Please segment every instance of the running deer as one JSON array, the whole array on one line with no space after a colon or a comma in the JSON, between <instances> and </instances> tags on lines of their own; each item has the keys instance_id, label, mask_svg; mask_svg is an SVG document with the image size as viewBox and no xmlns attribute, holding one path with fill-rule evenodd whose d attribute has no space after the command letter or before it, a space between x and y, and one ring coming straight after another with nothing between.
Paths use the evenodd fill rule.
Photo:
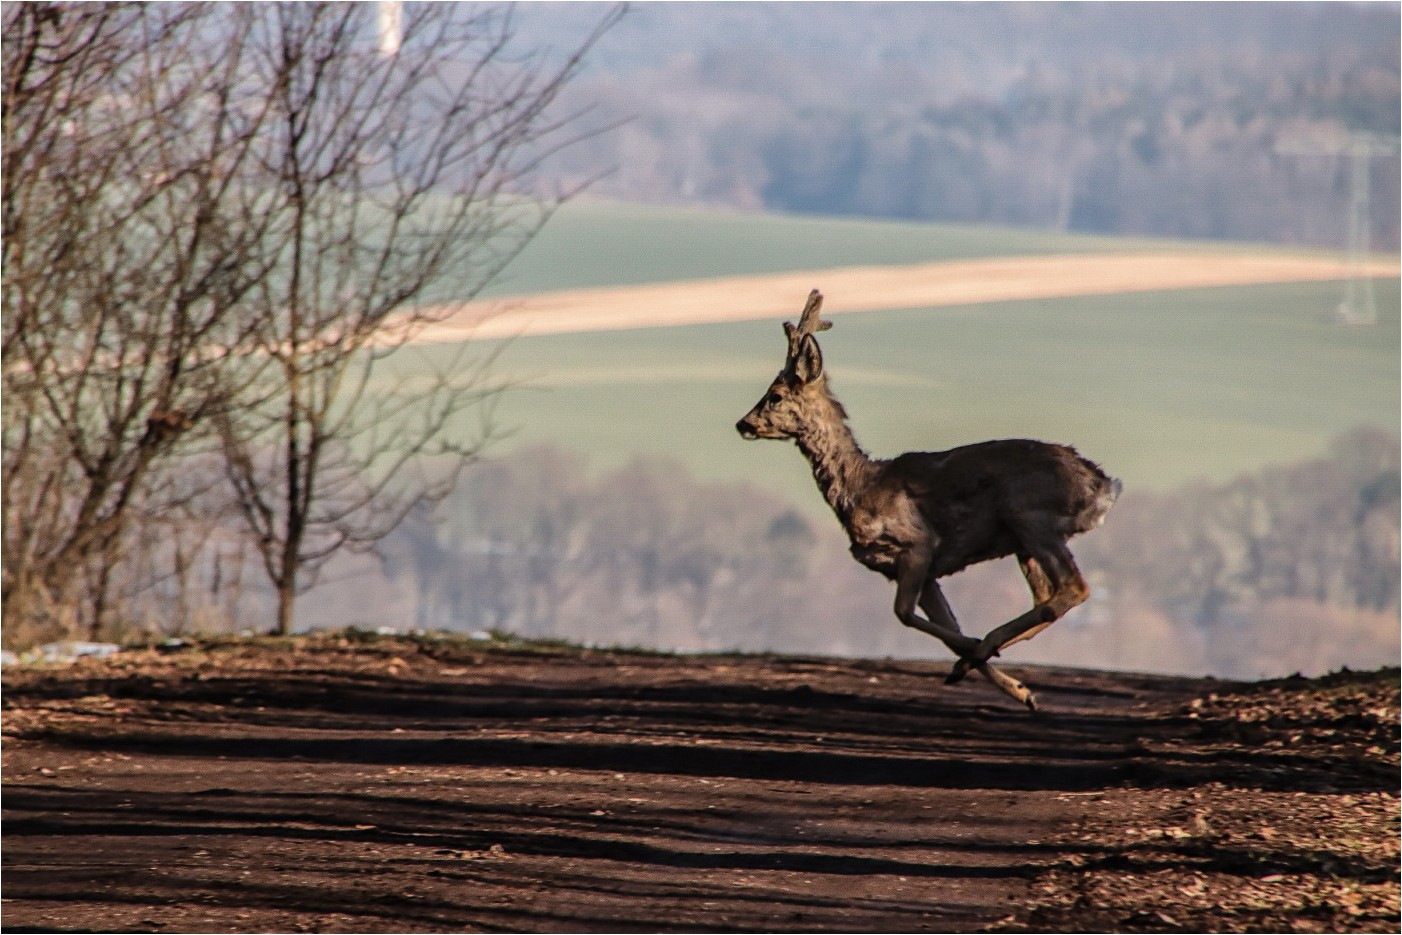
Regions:
<instances>
[{"instance_id":1,"label":"running deer","mask_svg":"<svg viewBox=\"0 0 1402 935\"><path fill-rule=\"evenodd\" d=\"M946 681L953 685L975 668L997 687L1035 712L1036 698L1024 684L987 663L1003 648L1034 636L1089 597L1089 589L1066 544L1068 539L1100 525L1119 494L1122 485L1069 447L1032 440L987 441L940 452L911 452L890 460L872 459L860 448L846 422L846 411L829 389L816 334L832 326L818 318L823 296L813 289L798 324L784 323L789 348L785 366L755 407L735 425L743 438L792 439L810 462L818 486L848 533L856 561L896 582L895 614L902 623L940 639L959 657ZM1034 608L977 639L963 634L937 580L974 564L1015 554L1033 595Z\"/></svg>"}]
</instances>

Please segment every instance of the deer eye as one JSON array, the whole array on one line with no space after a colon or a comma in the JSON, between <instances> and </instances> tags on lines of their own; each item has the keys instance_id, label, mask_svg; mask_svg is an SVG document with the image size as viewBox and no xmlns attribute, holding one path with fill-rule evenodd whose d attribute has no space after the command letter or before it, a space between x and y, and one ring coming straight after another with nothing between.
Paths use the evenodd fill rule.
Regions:
<instances>
[{"instance_id":1,"label":"deer eye","mask_svg":"<svg viewBox=\"0 0 1402 935\"><path fill-rule=\"evenodd\" d=\"M775 392L771 392L766 398L766 402L771 405L776 405L782 401L782 396Z\"/></svg>"}]
</instances>

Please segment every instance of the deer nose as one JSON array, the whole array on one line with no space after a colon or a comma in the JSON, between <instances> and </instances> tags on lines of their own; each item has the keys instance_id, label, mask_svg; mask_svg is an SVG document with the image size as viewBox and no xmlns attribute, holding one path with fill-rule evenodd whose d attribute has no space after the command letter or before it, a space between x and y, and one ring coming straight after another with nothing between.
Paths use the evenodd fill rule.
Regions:
<instances>
[{"instance_id":1,"label":"deer nose","mask_svg":"<svg viewBox=\"0 0 1402 935\"><path fill-rule=\"evenodd\" d=\"M757 429L747 418L743 418L736 423L736 430L742 437L749 438L753 438L757 437Z\"/></svg>"}]
</instances>

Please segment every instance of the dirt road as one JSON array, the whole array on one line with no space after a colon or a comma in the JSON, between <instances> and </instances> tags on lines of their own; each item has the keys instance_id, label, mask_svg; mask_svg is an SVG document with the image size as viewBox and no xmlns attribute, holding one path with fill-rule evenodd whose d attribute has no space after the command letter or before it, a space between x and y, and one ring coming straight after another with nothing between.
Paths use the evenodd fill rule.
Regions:
<instances>
[{"instance_id":1,"label":"dirt road","mask_svg":"<svg viewBox=\"0 0 1402 935\"><path fill-rule=\"evenodd\" d=\"M4 931L21 932L894 931L1393 930L1397 920L1397 674L1230 692L1219 682L1025 668L1049 711L1033 717L977 682L944 687L941 664L754 657L673 657L350 634L119 655L62 669L7 670L4 697Z\"/></svg>"},{"instance_id":2,"label":"dirt road","mask_svg":"<svg viewBox=\"0 0 1402 935\"><path fill-rule=\"evenodd\" d=\"M419 343L438 343L487 338L778 318L797 315L810 288L820 288L827 298L826 314L1062 297L1284 282L1323 281L1348 278L1353 270L1336 259L1255 254L1194 252L1013 257L902 266L854 267L612 288L583 289L469 303L443 311L441 320L416 334ZM1365 267L1365 275L1395 278L1400 270L1395 262L1374 262Z\"/></svg>"}]
</instances>

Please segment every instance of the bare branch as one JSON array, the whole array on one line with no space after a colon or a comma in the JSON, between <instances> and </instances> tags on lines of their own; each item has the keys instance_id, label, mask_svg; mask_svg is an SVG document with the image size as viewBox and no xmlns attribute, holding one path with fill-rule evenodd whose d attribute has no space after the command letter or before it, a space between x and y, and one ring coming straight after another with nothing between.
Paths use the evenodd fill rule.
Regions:
<instances>
[{"instance_id":1,"label":"bare branch","mask_svg":"<svg viewBox=\"0 0 1402 935\"><path fill-rule=\"evenodd\" d=\"M255 162L267 185L258 212L271 220L261 243L265 275L250 296L259 344L276 363L275 392L266 400L250 402L222 433L235 492L249 501L240 507L279 597L279 630L289 629L294 597L338 550L371 547L420 505L443 497L488 438L482 433L462 435L463 413L487 405L500 388L483 370L456 359L451 370L402 364L399 356L420 326L442 313L436 299L468 300L493 278L549 217L555 206L528 198L529 172L566 124L553 117L551 105L599 34L591 35L565 63L555 68L516 54L510 15L501 9L419 4L408 10L400 52L388 58L374 51L369 10L352 5L304 4L262 8L255 27L257 74L269 102L268 130L257 143Z\"/></svg>"}]
</instances>

